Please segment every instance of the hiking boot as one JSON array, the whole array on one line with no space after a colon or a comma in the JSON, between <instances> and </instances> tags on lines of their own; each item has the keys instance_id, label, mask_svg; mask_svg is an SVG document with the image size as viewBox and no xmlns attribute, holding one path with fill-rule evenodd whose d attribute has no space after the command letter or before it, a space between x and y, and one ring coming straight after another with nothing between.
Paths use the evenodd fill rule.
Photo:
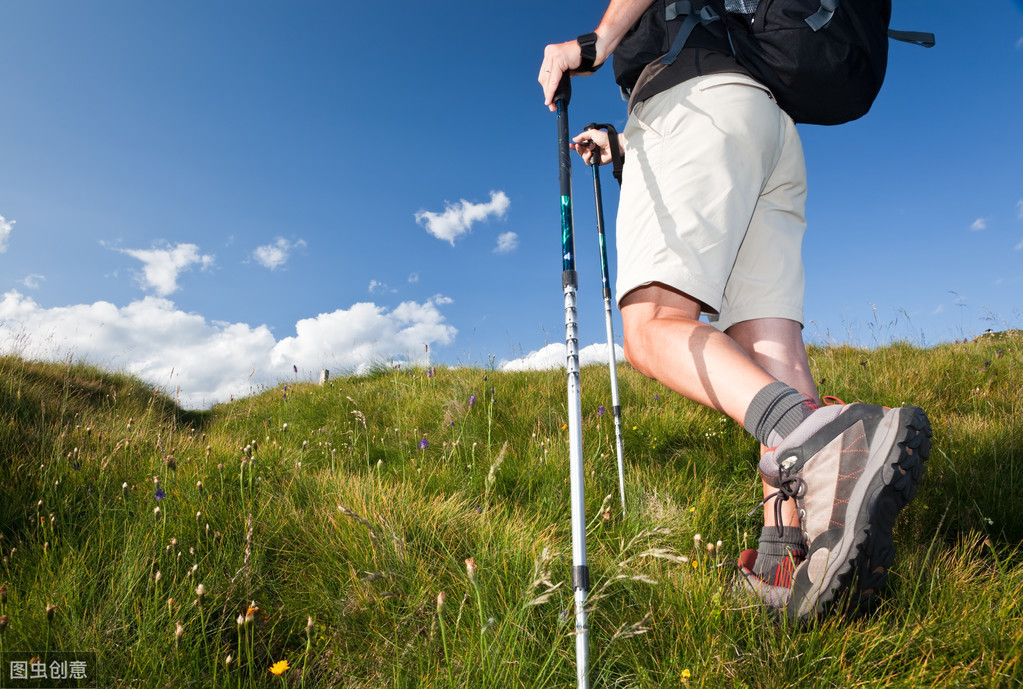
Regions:
<instances>
[{"instance_id":1,"label":"hiking boot","mask_svg":"<svg viewBox=\"0 0 1023 689\"><path fill-rule=\"evenodd\" d=\"M737 564L740 575L733 585L733 591L754 600L770 612L777 613L784 613L790 597L791 589L791 576L794 563L792 559L787 560L785 565L778 567L769 582L754 574L754 569L758 554L757 550L748 549L741 552Z\"/></svg>"},{"instance_id":2,"label":"hiking boot","mask_svg":"<svg viewBox=\"0 0 1023 689\"><path fill-rule=\"evenodd\" d=\"M897 513L911 501L924 471L924 462L929 456L931 429L924 411L916 407L889 409L868 404L822 406L761 460L760 469L765 481L778 489L777 500L794 498L807 550L807 559L795 569L785 612L791 621L806 621L829 610L857 582L847 602L853 608L870 609L887 579L887 570L894 558L892 533Z\"/></svg>"}]
</instances>

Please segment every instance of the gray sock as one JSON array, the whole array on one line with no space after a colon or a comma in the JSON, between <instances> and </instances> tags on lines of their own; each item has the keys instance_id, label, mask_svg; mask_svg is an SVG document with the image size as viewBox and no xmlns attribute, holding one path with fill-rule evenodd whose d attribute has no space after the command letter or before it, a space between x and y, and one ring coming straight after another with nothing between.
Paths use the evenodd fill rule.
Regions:
<instances>
[{"instance_id":1,"label":"gray sock","mask_svg":"<svg viewBox=\"0 0 1023 689\"><path fill-rule=\"evenodd\" d=\"M758 555L752 572L770 585L787 587L791 586L791 577L795 566L806 557L806 549L802 539L802 531L797 527L782 527L780 534L776 526L765 526L762 531L758 546Z\"/></svg>"},{"instance_id":2,"label":"gray sock","mask_svg":"<svg viewBox=\"0 0 1023 689\"><path fill-rule=\"evenodd\" d=\"M749 432L764 446L775 447L807 417L818 408L814 402L795 389L778 380L767 385L756 394L745 415L743 426Z\"/></svg>"}]
</instances>

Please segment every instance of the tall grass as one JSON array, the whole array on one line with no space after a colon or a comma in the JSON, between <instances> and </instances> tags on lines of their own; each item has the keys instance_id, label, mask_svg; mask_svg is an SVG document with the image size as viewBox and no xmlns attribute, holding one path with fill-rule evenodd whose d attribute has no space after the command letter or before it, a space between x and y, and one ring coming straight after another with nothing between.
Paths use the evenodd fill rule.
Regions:
<instances>
[{"instance_id":1,"label":"tall grass","mask_svg":"<svg viewBox=\"0 0 1023 689\"><path fill-rule=\"evenodd\" d=\"M78 365L0 358L0 614L0 652L94 652L103 687L563 687L575 684L564 373L506 373L482 369L385 369L320 385L290 384L202 412L188 412L136 379ZM613 421L606 367L583 369L583 415L591 592L591 676L594 686L625 687L947 687L1019 686L1023 675L1023 512L1023 423L1019 420L1023 337L1018 331L925 349L899 344L869 350L838 346L810 348L811 365L823 392L851 401L923 405L935 426L934 447L921 491L896 525L899 552L886 601L869 618L828 620L803 630L780 625L732 592L733 562L741 548L755 546L760 516L746 516L757 500L756 443L728 419L681 399L626 367L619 371L625 433L627 514L618 510ZM279 660L290 669L271 674Z\"/></svg>"}]
</instances>

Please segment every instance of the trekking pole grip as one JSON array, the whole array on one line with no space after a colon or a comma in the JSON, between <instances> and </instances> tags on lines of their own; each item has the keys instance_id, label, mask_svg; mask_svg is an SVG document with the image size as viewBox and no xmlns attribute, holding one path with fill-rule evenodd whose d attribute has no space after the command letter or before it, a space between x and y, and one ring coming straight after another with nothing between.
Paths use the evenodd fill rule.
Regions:
<instances>
[{"instance_id":1,"label":"trekking pole grip","mask_svg":"<svg viewBox=\"0 0 1023 689\"><path fill-rule=\"evenodd\" d=\"M571 89L570 76L568 72L564 72L554 93L553 102L556 103L560 100L564 100L564 105L567 106L571 97Z\"/></svg>"}]
</instances>

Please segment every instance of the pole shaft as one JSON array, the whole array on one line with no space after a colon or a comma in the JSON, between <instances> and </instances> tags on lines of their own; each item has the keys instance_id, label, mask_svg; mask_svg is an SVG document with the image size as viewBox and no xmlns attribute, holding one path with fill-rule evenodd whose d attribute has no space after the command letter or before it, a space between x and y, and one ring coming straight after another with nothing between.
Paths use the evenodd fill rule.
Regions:
<instances>
[{"instance_id":1,"label":"pole shaft","mask_svg":"<svg viewBox=\"0 0 1023 689\"><path fill-rule=\"evenodd\" d=\"M581 421L581 399L577 310L577 278L575 268L574 235L572 211L571 166L566 96L556 100L559 153L559 176L561 195L562 251L563 270L562 277L565 309L567 382L573 562L573 585L575 597L577 682L578 689L588 689L589 640L586 605L589 587L586 548L584 482ZM567 82L569 78L566 74L562 82Z\"/></svg>"}]
</instances>

